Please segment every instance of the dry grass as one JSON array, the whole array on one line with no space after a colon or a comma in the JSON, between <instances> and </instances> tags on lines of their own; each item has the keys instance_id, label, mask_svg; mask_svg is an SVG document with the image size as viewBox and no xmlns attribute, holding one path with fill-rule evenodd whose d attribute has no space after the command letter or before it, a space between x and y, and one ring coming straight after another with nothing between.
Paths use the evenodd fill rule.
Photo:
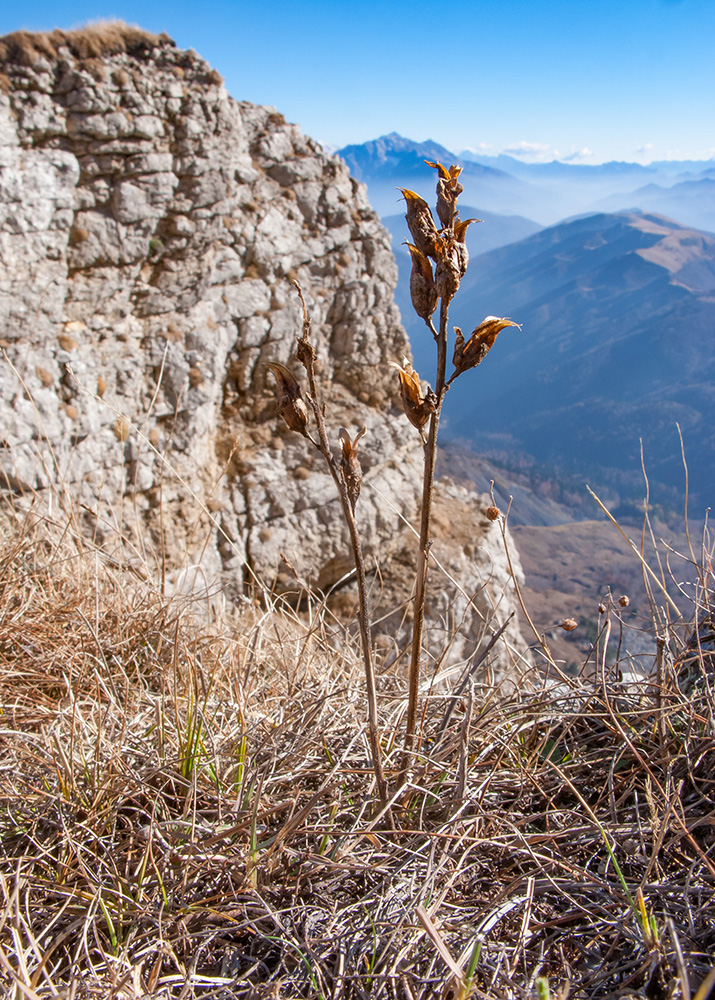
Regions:
<instances>
[{"instance_id":1,"label":"dry grass","mask_svg":"<svg viewBox=\"0 0 715 1000\"><path fill-rule=\"evenodd\" d=\"M300 621L287 609L249 604L225 622L208 622L203 604L165 598L76 535L71 518L53 522L35 505L27 511L7 505L2 514L0 558L0 681L2 721L0 980L8 997L388 997L534 997L537 976L548 977L554 990L569 983L572 997L605 998L647 988L649 997L687 996L706 976L715 942L713 801L715 770L707 594L699 584L701 630L688 648L673 628L661 663L661 689L627 691L608 679L503 699L473 687L453 702L445 692L426 701L423 748L407 784L395 793L391 825L381 810L370 761L359 655L347 636L316 609ZM393 789L402 754L395 740L406 705L389 671L379 681L380 726L388 778Z\"/></svg>"},{"instance_id":2,"label":"dry grass","mask_svg":"<svg viewBox=\"0 0 715 1000\"><path fill-rule=\"evenodd\" d=\"M82 60L98 59L125 52L131 55L141 56L164 44L173 44L166 34L154 35L139 28L119 21L108 21L93 24L73 31L56 30L44 33L17 31L0 38L0 65L11 64L32 65L40 58L56 60L60 48L67 48L75 58Z\"/></svg>"}]
</instances>

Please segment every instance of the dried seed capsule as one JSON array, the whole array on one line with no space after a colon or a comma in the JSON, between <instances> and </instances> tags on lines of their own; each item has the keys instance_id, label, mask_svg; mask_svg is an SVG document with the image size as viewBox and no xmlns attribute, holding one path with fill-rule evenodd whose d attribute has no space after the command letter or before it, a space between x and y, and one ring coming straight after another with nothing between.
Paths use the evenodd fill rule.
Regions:
<instances>
[{"instance_id":1,"label":"dried seed capsule","mask_svg":"<svg viewBox=\"0 0 715 1000\"><path fill-rule=\"evenodd\" d=\"M454 223L457 211L457 201L459 196L464 190L458 179L462 168L452 164L448 170L441 163L424 160L427 165L437 170L439 175L437 185L437 213L443 227L450 227Z\"/></svg>"},{"instance_id":2,"label":"dried seed capsule","mask_svg":"<svg viewBox=\"0 0 715 1000\"><path fill-rule=\"evenodd\" d=\"M447 301L451 300L458 290L462 274L462 259L467 247L457 242L448 231L438 237L435 247L436 252L435 287L439 297Z\"/></svg>"},{"instance_id":3,"label":"dried seed capsule","mask_svg":"<svg viewBox=\"0 0 715 1000\"><path fill-rule=\"evenodd\" d=\"M622 595L618 601L619 605L624 608L628 607L630 603L630 598L626 595Z\"/></svg>"},{"instance_id":4,"label":"dried seed capsule","mask_svg":"<svg viewBox=\"0 0 715 1000\"><path fill-rule=\"evenodd\" d=\"M576 620L572 618L565 618L561 623L561 628L565 631L569 632L575 630L578 624Z\"/></svg>"},{"instance_id":5,"label":"dried seed capsule","mask_svg":"<svg viewBox=\"0 0 715 1000\"><path fill-rule=\"evenodd\" d=\"M492 505L487 507L485 511L486 516L490 521L494 521L498 519L501 513L498 507Z\"/></svg>"},{"instance_id":6,"label":"dried seed capsule","mask_svg":"<svg viewBox=\"0 0 715 1000\"><path fill-rule=\"evenodd\" d=\"M288 368L279 363L270 362L265 365L270 369L276 379L276 390L278 410L289 428L306 436L307 432L308 413L298 382Z\"/></svg>"},{"instance_id":7,"label":"dried seed capsule","mask_svg":"<svg viewBox=\"0 0 715 1000\"><path fill-rule=\"evenodd\" d=\"M470 224L483 221L475 218L471 218L462 222L455 223L454 230L455 239L457 246L458 264L461 278L466 272L469 260L469 255L466 243L466 233Z\"/></svg>"},{"instance_id":8,"label":"dried seed capsule","mask_svg":"<svg viewBox=\"0 0 715 1000\"><path fill-rule=\"evenodd\" d=\"M434 409L433 394L429 390L426 396L422 395L419 377L408 359L403 359L403 366L391 361L390 366L396 368L399 374L401 394L405 413L412 424L422 433L422 429L427 422Z\"/></svg>"},{"instance_id":9,"label":"dried seed capsule","mask_svg":"<svg viewBox=\"0 0 715 1000\"><path fill-rule=\"evenodd\" d=\"M342 448L341 471L346 484L351 506L354 511L361 490L362 480L362 471L357 452L359 440L366 432L367 427L363 426L352 442L348 432L343 426L339 431L339 437Z\"/></svg>"},{"instance_id":10,"label":"dried seed capsule","mask_svg":"<svg viewBox=\"0 0 715 1000\"><path fill-rule=\"evenodd\" d=\"M460 328L455 327L456 338L453 359L455 371L451 377L450 381L465 371L479 365L493 345L499 332L507 327L515 327L522 329L518 324L506 318L498 318L490 315L474 330L466 344Z\"/></svg>"},{"instance_id":11,"label":"dried seed capsule","mask_svg":"<svg viewBox=\"0 0 715 1000\"><path fill-rule=\"evenodd\" d=\"M405 199L407 207L406 220L415 245L420 252L426 256L435 259L435 246L438 234L431 212L427 203L423 198L411 190L399 188Z\"/></svg>"},{"instance_id":12,"label":"dried seed capsule","mask_svg":"<svg viewBox=\"0 0 715 1000\"><path fill-rule=\"evenodd\" d=\"M414 245L408 242L406 244L410 252L412 261L412 270L410 280L411 301L418 316L427 321L433 314L437 306L438 300L431 264L428 258Z\"/></svg>"}]
</instances>

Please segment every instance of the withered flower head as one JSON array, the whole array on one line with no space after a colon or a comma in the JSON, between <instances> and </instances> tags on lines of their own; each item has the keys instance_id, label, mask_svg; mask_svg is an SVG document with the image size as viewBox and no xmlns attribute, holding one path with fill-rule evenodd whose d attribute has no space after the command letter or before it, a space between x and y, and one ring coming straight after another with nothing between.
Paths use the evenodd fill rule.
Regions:
<instances>
[{"instance_id":1,"label":"withered flower head","mask_svg":"<svg viewBox=\"0 0 715 1000\"><path fill-rule=\"evenodd\" d=\"M434 410L434 405L431 391L423 397L419 377L406 357L401 366L395 362L390 362L390 366L396 368L399 374L401 394L405 413L409 420L421 433L430 416Z\"/></svg>"},{"instance_id":2,"label":"withered flower head","mask_svg":"<svg viewBox=\"0 0 715 1000\"><path fill-rule=\"evenodd\" d=\"M362 471L357 452L358 444L361 438L366 432L367 427L363 426L352 442L349 433L343 426L339 430L339 437L342 448L341 471L348 490L348 494L353 512L360 494L362 482Z\"/></svg>"},{"instance_id":3,"label":"withered flower head","mask_svg":"<svg viewBox=\"0 0 715 1000\"><path fill-rule=\"evenodd\" d=\"M439 236L436 246L435 288L438 296L447 302L453 298L457 291L463 274L463 262L466 251L466 245L456 242L449 229Z\"/></svg>"},{"instance_id":4,"label":"withered flower head","mask_svg":"<svg viewBox=\"0 0 715 1000\"><path fill-rule=\"evenodd\" d=\"M410 252L412 261L412 270L410 280L411 301L418 316L427 322L435 311L438 300L431 264L428 258L413 244L407 242L406 244Z\"/></svg>"},{"instance_id":5,"label":"withered flower head","mask_svg":"<svg viewBox=\"0 0 715 1000\"><path fill-rule=\"evenodd\" d=\"M398 188L401 192L405 199L407 208L406 215L406 221L416 247L423 254L434 259L435 253L435 247L438 237L437 230L429 207L426 201L414 192L408 189Z\"/></svg>"},{"instance_id":6,"label":"withered flower head","mask_svg":"<svg viewBox=\"0 0 715 1000\"><path fill-rule=\"evenodd\" d=\"M270 369L276 379L276 390L278 410L289 428L306 436L307 432L308 412L298 382L288 368L278 362L269 362L265 365Z\"/></svg>"},{"instance_id":7,"label":"withered flower head","mask_svg":"<svg viewBox=\"0 0 715 1000\"><path fill-rule=\"evenodd\" d=\"M448 170L440 163L425 160L427 165L437 170L439 175L437 185L437 213L443 227L451 227L455 221L457 210L457 201L459 196L464 190L458 179L462 168L452 164Z\"/></svg>"},{"instance_id":8,"label":"withered flower head","mask_svg":"<svg viewBox=\"0 0 715 1000\"><path fill-rule=\"evenodd\" d=\"M455 327L456 339L453 360L455 370L450 380L451 381L464 371L475 367L480 364L493 345L499 332L507 327L515 327L522 329L518 324L506 318L500 318L489 316L474 330L466 344L460 328Z\"/></svg>"}]
</instances>

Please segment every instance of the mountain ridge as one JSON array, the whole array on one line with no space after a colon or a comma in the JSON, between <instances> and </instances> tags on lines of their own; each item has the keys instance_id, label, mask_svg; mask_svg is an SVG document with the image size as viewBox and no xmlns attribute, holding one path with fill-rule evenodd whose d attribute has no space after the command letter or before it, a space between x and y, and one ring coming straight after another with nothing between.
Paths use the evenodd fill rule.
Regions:
<instances>
[{"instance_id":1,"label":"mountain ridge","mask_svg":"<svg viewBox=\"0 0 715 1000\"><path fill-rule=\"evenodd\" d=\"M354 144L337 151L356 177L367 184L371 201L381 216L394 214L398 188L413 185L416 190L432 184L425 159L461 164L465 193L464 200L496 213L519 214L535 220L541 225L551 225L577 214L628 210L636 207L658 211L656 203L638 206L633 194L648 181L670 190L681 183L705 180L715 167L715 160L693 161L656 161L647 165L618 160L596 165L558 161L531 163L503 154L493 158L466 150L458 154L431 140L419 143L393 132L362 144ZM715 201L707 206L693 204L687 189L674 190L660 207L663 214L680 218L699 229L715 228Z\"/></svg>"},{"instance_id":2,"label":"mountain ridge","mask_svg":"<svg viewBox=\"0 0 715 1000\"><path fill-rule=\"evenodd\" d=\"M433 186L433 171L424 160L457 161L455 155L440 144L429 141L419 144L394 132L365 143L343 147L336 152L357 179L367 184L370 202L381 216L395 214L400 197L399 188ZM476 163L464 163L460 179L465 188L465 200L477 201L490 211L518 214L521 207L532 202L528 187L522 180L502 171ZM480 200L469 196L478 190L481 196Z\"/></svg>"}]
</instances>

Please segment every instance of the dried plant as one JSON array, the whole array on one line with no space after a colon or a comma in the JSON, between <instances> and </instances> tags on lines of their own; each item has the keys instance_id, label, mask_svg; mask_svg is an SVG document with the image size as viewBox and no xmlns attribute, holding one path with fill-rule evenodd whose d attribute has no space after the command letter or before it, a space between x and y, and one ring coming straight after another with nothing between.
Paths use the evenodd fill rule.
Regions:
<instances>
[{"instance_id":1,"label":"dried plant","mask_svg":"<svg viewBox=\"0 0 715 1000\"><path fill-rule=\"evenodd\" d=\"M367 430L364 426L352 441L346 428L340 427L339 438L342 450L342 460L337 463L331 448L325 421L325 408L317 384L315 372L315 351L309 338L311 324L302 290L298 282L293 282L299 294L303 312L303 328L297 343L296 356L305 369L309 387L306 399L314 415L317 431L317 441L308 430L308 411L296 378L283 364L267 363L276 380L278 411L290 428L302 434L320 453L336 485L350 538L356 572L359 606L358 617L365 674L368 706L368 735L379 796L384 808L388 804L388 789L384 774L378 729L374 659L364 558L355 513L362 482L362 471L357 453L358 443Z\"/></svg>"},{"instance_id":2,"label":"dried plant","mask_svg":"<svg viewBox=\"0 0 715 1000\"><path fill-rule=\"evenodd\" d=\"M436 693L425 715L425 744L399 791L399 824L384 829L371 809L375 783L352 708L367 673L370 745L380 796L386 799L378 735L404 708L401 692L386 690L378 720L366 599L361 604L362 665L354 642L335 650L322 606L300 617L268 591L263 607L248 601L216 619L200 598L168 597L156 567L123 535L107 545L85 529L67 485L52 503L7 472L0 501L0 989L7 998L125 998L133 1000L256 1000L260 997L323 997L327 1000L503 1000L648 997L652 1000L706 1000L715 984L712 953L715 930L712 802L715 794L715 642L714 559L707 529L698 555L690 542L676 571L674 550L649 567L643 550L630 543L651 591L651 619L630 620L636 602L624 595L595 600L599 629L591 654L598 668L571 682L500 697L474 681L469 665L452 693ZM362 596L365 580L355 516L362 480L358 449L363 435L340 427L335 455L328 440L305 302L297 353L309 379L306 396L289 367L272 363L282 418L321 452L335 481L353 542ZM488 317L467 339L456 333L453 375L426 392L409 363L398 366L403 399L428 451L448 384L481 362L507 321ZM439 286L448 291L465 263L456 220L459 169L439 168L437 215L448 233ZM620 639L627 630L656 638L652 676L636 683L617 679L629 664ZM693 619L682 621L673 598L692 593ZM492 502L485 515L503 529L506 518ZM415 284L431 325L429 288ZM202 502L166 464L189 501ZM423 236L432 230L417 202Z\"/></svg>"},{"instance_id":3,"label":"dried plant","mask_svg":"<svg viewBox=\"0 0 715 1000\"><path fill-rule=\"evenodd\" d=\"M438 229L428 204L419 194L407 189L401 189L407 206L406 219L413 242L407 242L412 262L410 288L412 304L418 316L424 320L436 342L437 364L435 387L423 393L418 375L409 363L393 364L398 370L404 410L409 420L418 429L424 448L424 469L418 557L414 602L414 617L409 674L408 706L405 733L406 764L420 745L416 734L417 699L420 679L429 549L431 545L431 514L439 421L445 395L454 380L483 361L502 329L519 325L509 319L488 316L476 327L466 342L461 330L456 326L453 356L454 371L447 380L446 374L448 343L449 307L468 266L468 253L465 240L469 225L480 220L472 219L461 221L458 212L458 199L463 189L459 181L461 167L425 161L438 172L436 211L442 227ZM439 302L439 327L435 328L432 318ZM429 425L426 439L423 428Z\"/></svg>"}]
</instances>

